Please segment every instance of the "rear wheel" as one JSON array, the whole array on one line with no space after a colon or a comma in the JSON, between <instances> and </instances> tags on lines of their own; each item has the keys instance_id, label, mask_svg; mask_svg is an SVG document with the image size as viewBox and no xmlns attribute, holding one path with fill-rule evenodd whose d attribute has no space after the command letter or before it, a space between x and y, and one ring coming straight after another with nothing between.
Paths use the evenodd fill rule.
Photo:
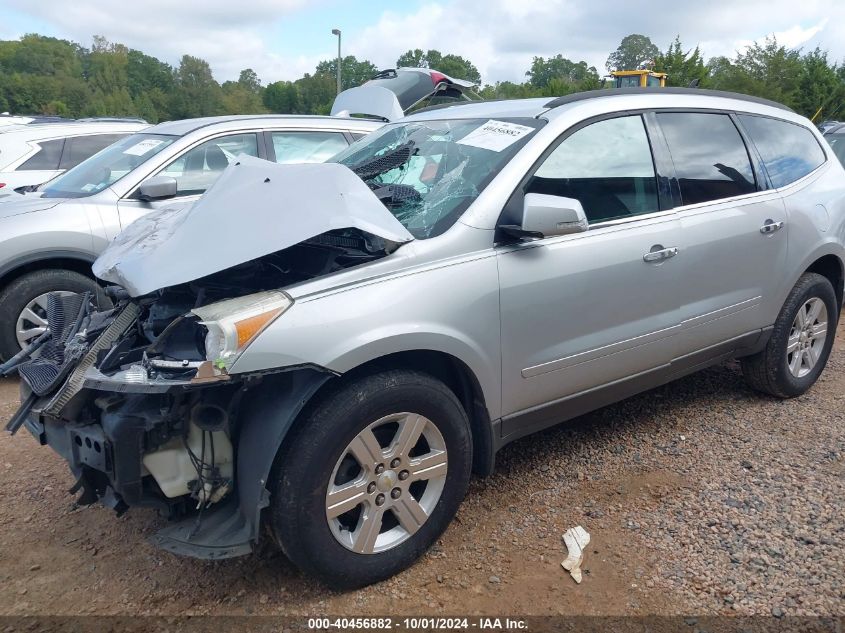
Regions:
<instances>
[{"instance_id":1,"label":"rear wheel","mask_svg":"<svg viewBox=\"0 0 845 633\"><path fill-rule=\"evenodd\" d=\"M46 314L47 298L50 293L75 294L90 292L94 302L103 307L110 307L111 303L97 283L92 279L73 271L54 269L49 269L27 273L14 280L0 292L0 358L7 360L16 354L36 339L47 327Z\"/></svg>"},{"instance_id":2,"label":"rear wheel","mask_svg":"<svg viewBox=\"0 0 845 633\"><path fill-rule=\"evenodd\" d=\"M803 394L815 383L825 366L831 351L837 324L838 313L836 296L830 281L819 274L809 273L803 275L789 295L776 322L766 348L760 353L741 359L742 369L747 382L754 388L777 397L788 398Z\"/></svg>"},{"instance_id":3,"label":"rear wheel","mask_svg":"<svg viewBox=\"0 0 845 633\"><path fill-rule=\"evenodd\" d=\"M464 497L470 476L472 444L467 416L457 398L443 383L423 373L407 371L387 371L351 381L322 399L309 414L283 449L269 483L272 493L269 517L272 530L287 556L298 566L335 588L359 587L384 579L406 568L422 555L447 527Z\"/></svg>"}]
</instances>

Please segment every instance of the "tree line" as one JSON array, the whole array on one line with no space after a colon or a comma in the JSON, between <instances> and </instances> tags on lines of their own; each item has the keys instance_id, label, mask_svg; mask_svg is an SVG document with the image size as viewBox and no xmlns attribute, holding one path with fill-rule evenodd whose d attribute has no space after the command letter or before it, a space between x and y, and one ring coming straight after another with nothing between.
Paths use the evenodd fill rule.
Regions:
<instances>
[{"instance_id":1,"label":"tree line","mask_svg":"<svg viewBox=\"0 0 845 633\"><path fill-rule=\"evenodd\" d=\"M264 85L253 69L243 69L236 81L216 82L207 61L185 54L176 67L135 49L96 36L90 48L65 40L29 33L18 40L0 41L0 110L16 114L52 114L71 117L100 116L139 116L151 122L209 115L259 113L328 114L335 96L337 59L318 62L313 72L293 81L277 81ZM667 85L700 87L739 92L776 100L809 117L819 113L818 120L845 116L845 65L829 59L827 53L819 48L809 51L785 47L772 38L751 45L731 58L722 56L705 60L698 47L685 48L678 36L663 52L645 35L633 34L625 37L607 59L606 70L648 68L668 73ZM603 87L603 80L598 70L584 61L573 61L559 54L552 57L534 57L523 82L504 81L485 85L475 64L461 56L434 50L410 49L397 59L396 66L428 67L476 83L480 97L491 99L554 96ZM349 55L341 60L343 89L360 84L379 71L372 62Z\"/></svg>"}]
</instances>

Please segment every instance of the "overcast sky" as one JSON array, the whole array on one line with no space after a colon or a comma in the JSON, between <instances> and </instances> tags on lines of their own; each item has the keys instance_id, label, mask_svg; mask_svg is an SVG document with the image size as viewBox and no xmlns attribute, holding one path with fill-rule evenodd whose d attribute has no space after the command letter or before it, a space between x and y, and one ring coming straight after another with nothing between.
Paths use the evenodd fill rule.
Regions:
<instances>
[{"instance_id":1,"label":"overcast sky","mask_svg":"<svg viewBox=\"0 0 845 633\"><path fill-rule=\"evenodd\" d=\"M653 0L647 3L630 0L371 0L357 2L336 0L97 0L0 0L3 18L0 30L1 39L13 39L30 32L66 38L90 47L94 34L126 44L173 64L185 53L207 59L218 81L236 78L242 68L253 67L264 83L284 79L295 79L312 70L318 61L336 56L337 39L330 32L335 27L343 30L343 53L373 61L380 69L394 66L396 58L408 48L432 48L465 56L478 66L485 84L501 80L522 81L533 56L550 56L559 53L576 61L584 59L603 73L605 59L627 33L647 34L662 51L678 33L685 47L700 46L705 56L729 55L751 42L773 34L786 46L827 49L834 60L845 61L845 0Z\"/></svg>"}]
</instances>

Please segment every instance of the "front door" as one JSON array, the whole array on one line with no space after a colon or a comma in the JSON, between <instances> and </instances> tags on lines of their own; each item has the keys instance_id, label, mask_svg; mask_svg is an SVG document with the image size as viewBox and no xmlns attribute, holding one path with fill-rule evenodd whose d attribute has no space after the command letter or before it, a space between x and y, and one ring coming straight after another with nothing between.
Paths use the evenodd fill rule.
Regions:
<instances>
[{"instance_id":1,"label":"front door","mask_svg":"<svg viewBox=\"0 0 845 633\"><path fill-rule=\"evenodd\" d=\"M189 149L177 157L155 175L174 177L177 182L177 197L164 200L148 202L137 199L135 191L118 202L121 229L139 217L155 209L179 203L191 203L197 199L213 184L226 168L240 153L259 157L257 134L253 132L224 135L206 141Z\"/></svg>"},{"instance_id":2,"label":"front door","mask_svg":"<svg viewBox=\"0 0 845 633\"><path fill-rule=\"evenodd\" d=\"M673 357L678 320L679 261L684 254L676 250L681 233L674 211L661 209L655 169L645 126L641 115L630 115L596 121L568 135L546 159L525 186L525 191L576 198L581 202L591 226L587 232L500 247L499 255L502 355L502 410L505 417L546 410L553 416L551 403L637 375L667 367Z\"/></svg>"}]
</instances>

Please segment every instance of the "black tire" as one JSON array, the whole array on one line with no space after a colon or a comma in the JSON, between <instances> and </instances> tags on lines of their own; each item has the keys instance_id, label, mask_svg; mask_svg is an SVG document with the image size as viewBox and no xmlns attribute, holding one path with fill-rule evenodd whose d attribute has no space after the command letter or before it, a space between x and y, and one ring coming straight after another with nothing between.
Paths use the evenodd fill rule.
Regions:
<instances>
[{"instance_id":1,"label":"black tire","mask_svg":"<svg viewBox=\"0 0 845 633\"><path fill-rule=\"evenodd\" d=\"M806 273L799 280L787 298L776 321L770 338L765 348L759 353L741 359L741 367L746 381L752 388L779 398L792 398L803 394L815 383L825 366L832 348L836 331L839 312L833 287L829 280L823 276L815 273ZM828 320L827 335L815 366L805 376L797 377L790 372L787 361L787 345L793 323L799 310L814 297L820 299L825 305Z\"/></svg>"},{"instance_id":2,"label":"black tire","mask_svg":"<svg viewBox=\"0 0 845 633\"><path fill-rule=\"evenodd\" d=\"M21 350L15 334L16 323L22 311L33 299L45 293L57 291L67 291L76 293L91 292L100 306L111 307L111 303L100 287L94 280L74 271L55 269L46 269L27 273L15 279L0 292L0 359L7 360Z\"/></svg>"},{"instance_id":3,"label":"black tire","mask_svg":"<svg viewBox=\"0 0 845 633\"><path fill-rule=\"evenodd\" d=\"M319 399L318 403L307 411L290 438L286 439L268 483L271 495L268 517L272 533L288 558L304 571L336 589L358 588L387 578L412 565L436 540L450 523L465 495L470 477L472 458L472 439L467 415L454 393L441 382L426 374L414 371L389 370L345 381ZM365 427L385 416L401 412L419 413L433 422L445 441L447 456L447 470L444 487L432 512L417 531L392 548L378 553L362 554L349 550L334 537L326 517L326 492L335 466L350 443Z\"/></svg>"}]
</instances>

